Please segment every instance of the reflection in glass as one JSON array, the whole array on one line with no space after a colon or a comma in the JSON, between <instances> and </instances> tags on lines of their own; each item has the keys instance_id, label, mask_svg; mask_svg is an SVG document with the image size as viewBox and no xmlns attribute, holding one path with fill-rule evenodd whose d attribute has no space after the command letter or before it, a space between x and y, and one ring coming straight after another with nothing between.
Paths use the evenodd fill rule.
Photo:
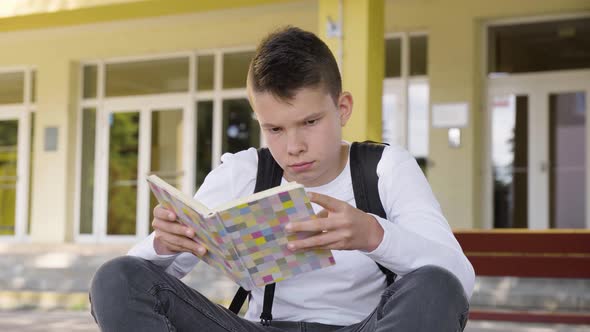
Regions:
<instances>
[{"instance_id":1,"label":"reflection in glass","mask_svg":"<svg viewBox=\"0 0 590 332\"><path fill-rule=\"evenodd\" d=\"M385 78L401 77L401 38L394 38L390 39L385 39Z\"/></svg>"},{"instance_id":2,"label":"reflection in glass","mask_svg":"<svg viewBox=\"0 0 590 332\"><path fill-rule=\"evenodd\" d=\"M79 234L92 234L94 190L95 141L96 117L96 108L86 108L82 110L82 135L81 140L82 152L81 170L80 217Z\"/></svg>"},{"instance_id":3,"label":"reflection in glass","mask_svg":"<svg viewBox=\"0 0 590 332\"><path fill-rule=\"evenodd\" d=\"M410 70L409 72L410 76L416 76L427 75L427 60L428 42L427 36L412 36L409 41L410 43L409 61L410 65Z\"/></svg>"},{"instance_id":4,"label":"reflection in glass","mask_svg":"<svg viewBox=\"0 0 590 332\"><path fill-rule=\"evenodd\" d=\"M246 81L249 65L254 55L254 51L247 51L249 52L229 53L225 53L223 56L223 89L244 88L246 87Z\"/></svg>"},{"instance_id":5,"label":"reflection in glass","mask_svg":"<svg viewBox=\"0 0 590 332\"><path fill-rule=\"evenodd\" d=\"M551 228L585 228L586 212L586 156L587 152L586 141L586 96L584 92L550 94L549 99L550 118L549 122L550 130L549 138L550 146L549 153L551 166L549 175L550 223Z\"/></svg>"},{"instance_id":6,"label":"reflection in glass","mask_svg":"<svg viewBox=\"0 0 590 332\"><path fill-rule=\"evenodd\" d=\"M18 121L19 120L12 120L4 121L0 121L0 235L15 235L15 218L16 196L17 170Z\"/></svg>"},{"instance_id":7,"label":"reflection in glass","mask_svg":"<svg viewBox=\"0 0 590 332\"><path fill-rule=\"evenodd\" d=\"M0 104L9 104L24 103L24 72L20 71L18 72L12 72L0 73Z\"/></svg>"},{"instance_id":8,"label":"reflection in glass","mask_svg":"<svg viewBox=\"0 0 590 332\"><path fill-rule=\"evenodd\" d=\"M165 181L177 188L181 189L183 173L182 168L182 145L183 147L182 109L172 109L170 110L156 110L152 112L151 155L150 169L152 174L156 174ZM153 209L158 203L154 195L150 195L150 211L149 226L150 232L153 231L151 224L153 217Z\"/></svg>"},{"instance_id":9,"label":"reflection in glass","mask_svg":"<svg viewBox=\"0 0 590 332\"><path fill-rule=\"evenodd\" d=\"M136 229L137 185L139 122L140 116L138 112L127 112L123 113L110 113L109 118L110 135L109 150L108 208L107 234L112 235L135 235Z\"/></svg>"},{"instance_id":10,"label":"reflection in glass","mask_svg":"<svg viewBox=\"0 0 590 332\"><path fill-rule=\"evenodd\" d=\"M37 71L33 70L31 72L31 102L34 103L36 102L36 95L37 91L36 86L36 72Z\"/></svg>"},{"instance_id":11,"label":"reflection in glass","mask_svg":"<svg viewBox=\"0 0 590 332\"><path fill-rule=\"evenodd\" d=\"M197 91L202 91L213 90L214 86L214 55L204 55L202 56L198 56L197 61L197 82L196 87Z\"/></svg>"},{"instance_id":12,"label":"reflection in glass","mask_svg":"<svg viewBox=\"0 0 590 332\"><path fill-rule=\"evenodd\" d=\"M382 140L384 143L401 145L403 141L403 137L401 137L401 128L402 123L401 118L398 95L394 93L385 93L382 98Z\"/></svg>"},{"instance_id":13,"label":"reflection in glass","mask_svg":"<svg viewBox=\"0 0 590 332\"><path fill-rule=\"evenodd\" d=\"M429 87L427 83L410 83L408 90L408 150L414 157L425 158L428 156L429 124Z\"/></svg>"},{"instance_id":14,"label":"reflection in glass","mask_svg":"<svg viewBox=\"0 0 590 332\"><path fill-rule=\"evenodd\" d=\"M492 112L492 163L494 187L494 228L527 228L528 220L528 96L502 96L493 99Z\"/></svg>"},{"instance_id":15,"label":"reflection in glass","mask_svg":"<svg viewBox=\"0 0 590 332\"><path fill-rule=\"evenodd\" d=\"M198 189L203 182L206 176L212 170L212 144L213 112L213 101L202 101L197 103L197 113L196 120L197 122L195 126L197 128L196 137L197 142L196 143L196 188Z\"/></svg>"},{"instance_id":16,"label":"reflection in glass","mask_svg":"<svg viewBox=\"0 0 590 332\"><path fill-rule=\"evenodd\" d=\"M97 65L85 65L83 68L83 98L86 99L97 98L97 85L98 87L97 78Z\"/></svg>"},{"instance_id":17,"label":"reflection in glass","mask_svg":"<svg viewBox=\"0 0 590 332\"><path fill-rule=\"evenodd\" d=\"M247 99L237 99L233 100L223 100L223 128L222 153L229 152L234 153L252 147L259 147L260 141L260 130L258 122L255 119Z\"/></svg>"},{"instance_id":18,"label":"reflection in glass","mask_svg":"<svg viewBox=\"0 0 590 332\"><path fill-rule=\"evenodd\" d=\"M189 62L188 57L140 61L106 64L106 86L105 93L107 97L138 95L170 93L177 92L188 92Z\"/></svg>"}]
</instances>

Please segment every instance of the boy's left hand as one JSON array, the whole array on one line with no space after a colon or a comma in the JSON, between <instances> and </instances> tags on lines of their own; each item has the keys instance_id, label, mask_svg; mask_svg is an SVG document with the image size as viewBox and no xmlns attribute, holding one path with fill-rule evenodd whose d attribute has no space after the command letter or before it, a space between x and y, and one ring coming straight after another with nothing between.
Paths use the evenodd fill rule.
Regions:
<instances>
[{"instance_id":1,"label":"boy's left hand","mask_svg":"<svg viewBox=\"0 0 590 332\"><path fill-rule=\"evenodd\" d=\"M319 233L308 238L289 242L288 248L293 251L316 249L353 250L361 250L370 252L376 249L383 239L383 230L381 226L374 217L356 208L345 202L326 195L315 193L308 193L311 201L323 207L325 209L316 215L320 218L302 222L291 222L286 227L287 232L310 232Z\"/></svg>"}]
</instances>

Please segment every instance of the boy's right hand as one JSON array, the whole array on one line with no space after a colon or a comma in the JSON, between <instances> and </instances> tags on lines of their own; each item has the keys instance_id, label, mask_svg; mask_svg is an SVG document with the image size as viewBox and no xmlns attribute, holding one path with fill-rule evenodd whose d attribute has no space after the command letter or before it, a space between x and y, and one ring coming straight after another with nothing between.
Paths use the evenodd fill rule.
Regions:
<instances>
[{"instance_id":1,"label":"boy's right hand","mask_svg":"<svg viewBox=\"0 0 590 332\"><path fill-rule=\"evenodd\" d=\"M181 252L189 252L199 257L206 253L206 248L196 242L192 238L196 235L193 229L177 222L175 213L166 209L158 204L153 211L154 218L152 224L155 231L154 244L154 248L157 254L162 255L174 254Z\"/></svg>"}]
</instances>

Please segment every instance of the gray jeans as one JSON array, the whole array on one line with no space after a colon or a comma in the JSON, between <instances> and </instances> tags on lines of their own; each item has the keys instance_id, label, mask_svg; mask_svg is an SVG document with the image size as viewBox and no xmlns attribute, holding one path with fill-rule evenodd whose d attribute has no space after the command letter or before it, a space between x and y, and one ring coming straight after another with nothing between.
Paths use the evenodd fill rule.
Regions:
<instances>
[{"instance_id":1,"label":"gray jeans","mask_svg":"<svg viewBox=\"0 0 590 332\"><path fill-rule=\"evenodd\" d=\"M100 267L93 278L90 294L92 309L92 314L102 331L166 331L243 332L325 332L329 331L348 332L399 331L424 332L455 332L464 330L468 314L468 303L459 280L447 270L433 266L426 266L406 275L385 290L377 307L365 320L350 326L337 326L314 323L273 321L271 327L266 327L257 322L252 322L239 317L225 308L213 303L199 293L151 262L135 257L125 256L111 260Z\"/></svg>"}]
</instances>

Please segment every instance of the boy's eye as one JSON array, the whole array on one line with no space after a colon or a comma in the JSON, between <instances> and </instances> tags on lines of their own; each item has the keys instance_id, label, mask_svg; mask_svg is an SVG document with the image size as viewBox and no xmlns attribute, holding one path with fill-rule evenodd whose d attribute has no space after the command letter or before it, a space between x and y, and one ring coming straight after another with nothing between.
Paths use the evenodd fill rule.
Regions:
<instances>
[{"instance_id":1,"label":"boy's eye","mask_svg":"<svg viewBox=\"0 0 590 332\"><path fill-rule=\"evenodd\" d=\"M269 129L271 133L279 133L281 130L282 129L278 127L274 127Z\"/></svg>"},{"instance_id":2,"label":"boy's eye","mask_svg":"<svg viewBox=\"0 0 590 332\"><path fill-rule=\"evenodd\" d=\"M308 125L312 125L316 124L318 120L316 119L312 119L314 120L310 120L306 121L307 126Z\"/></svg>"}]
</instances>

